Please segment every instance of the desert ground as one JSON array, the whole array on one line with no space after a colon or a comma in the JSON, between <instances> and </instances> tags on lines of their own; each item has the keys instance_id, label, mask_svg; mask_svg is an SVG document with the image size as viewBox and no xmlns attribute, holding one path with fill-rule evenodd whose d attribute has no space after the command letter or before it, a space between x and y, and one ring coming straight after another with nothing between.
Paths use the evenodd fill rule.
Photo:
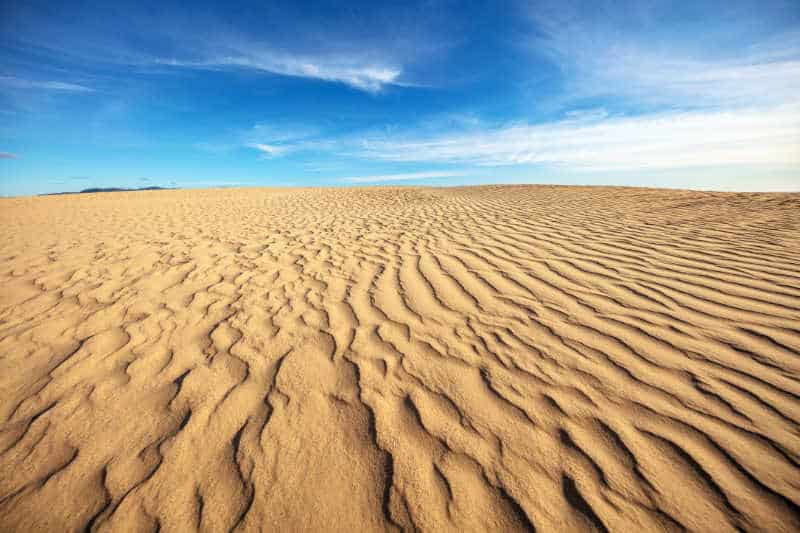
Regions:
<instances>
[{"instance_id":1,"label":"desert ground","mask_svg":"<svg viewBox=\"0 0 800 533\"><path fill-rule=\"evenodd\" d=\"M799 531L800 517L800 195L702 192L627 188L528 186L456 188L231 189L108 193L0 200L0 531L385 531L389 530L458 531Z\"/></svg>"}]
</instances>

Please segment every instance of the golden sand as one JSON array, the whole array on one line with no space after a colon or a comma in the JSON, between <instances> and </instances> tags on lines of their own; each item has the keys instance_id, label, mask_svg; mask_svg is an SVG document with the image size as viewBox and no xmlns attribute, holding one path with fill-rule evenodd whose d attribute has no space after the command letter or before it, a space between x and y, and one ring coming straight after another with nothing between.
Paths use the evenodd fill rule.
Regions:
<instances>
[{"instance_id":1,"label":"golden sand","mask_svg":"<svg viewBox=\"0 0 800 533\"><path fill-rule=\"evenodd\" d=\"M194 531L353 531L604 530L799 531L800 484L800 195L715 193L617 188L500 186L446 189L410 188L166 191L0 199L0 531Z\"/></svg>"}]
</instances>

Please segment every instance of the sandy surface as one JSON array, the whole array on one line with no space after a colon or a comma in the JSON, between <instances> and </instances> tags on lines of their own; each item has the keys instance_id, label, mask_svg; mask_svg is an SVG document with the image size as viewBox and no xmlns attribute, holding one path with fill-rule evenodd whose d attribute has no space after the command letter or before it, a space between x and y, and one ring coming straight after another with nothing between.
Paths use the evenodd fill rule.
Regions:
<instances>
[{"instance_id":1,"label":"sandy surface","mask_svg":"<svg viewBox=\"0 0 800 533\"><path fill-rule=\"evenodd\" d=\"M0 530L228 531L373 530L611 530L798 531L800 519L800 195L703 193L636 189L511 186L451 189L226 190L140 192L0 200Z\"/></svg>"}]
</instances>

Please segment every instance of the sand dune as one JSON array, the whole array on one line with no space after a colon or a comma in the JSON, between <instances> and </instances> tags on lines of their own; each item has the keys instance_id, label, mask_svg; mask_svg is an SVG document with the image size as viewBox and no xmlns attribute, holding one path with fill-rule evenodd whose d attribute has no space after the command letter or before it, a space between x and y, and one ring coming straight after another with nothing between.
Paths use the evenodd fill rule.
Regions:
<instances>
[{"instance_id":1,"label":"sand dune","mask_svg":"<svg viewBox=\"0 0 800 533\"><path fill-rule=\"evenodd\" d=\"M800 195L711 193L617 188L501 186L446 189L217 190L143 192L0 200L0 531L189 531L570 530L799 531L800 515Z\"/></svg>"}]
</instances>

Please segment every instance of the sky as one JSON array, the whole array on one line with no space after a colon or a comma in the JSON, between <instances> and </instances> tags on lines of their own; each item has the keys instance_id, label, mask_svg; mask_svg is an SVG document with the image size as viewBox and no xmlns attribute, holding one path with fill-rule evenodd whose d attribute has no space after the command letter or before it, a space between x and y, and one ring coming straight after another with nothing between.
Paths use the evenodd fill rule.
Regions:
<instances>
[{"instance_id":1,"label":"sky","mask_svg":"<svg viewBox=\"0 0 800 533\"><path fill-rule=\"evenodd\" d=\"M108 2L0 0L0 195L15 196L100 187L187 187L408 185L449 185L491 183L542 183L638 186L750 191L800 190L800 4L797 0L719 1L604 0L377 2Z\"/></svg>"}]
</instances>

